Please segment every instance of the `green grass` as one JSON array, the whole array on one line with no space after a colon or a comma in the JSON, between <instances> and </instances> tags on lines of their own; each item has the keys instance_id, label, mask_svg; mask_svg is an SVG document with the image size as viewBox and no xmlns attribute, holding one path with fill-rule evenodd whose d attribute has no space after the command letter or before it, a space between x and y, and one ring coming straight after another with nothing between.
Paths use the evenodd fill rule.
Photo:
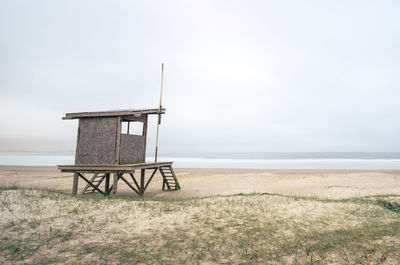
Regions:
<instances>
[{"instance_id":1,"label":"green grass","mask_svg":"<svg viewBox=\"0 0 400 265\"><path fill-rule=\"evenodd\" d=\"M383 207L394 212L400 213L400 203L393 202L393 203L389 201L379 199L378 201L377 199L377 203Z\"/></svg>"},{"instance_id":2,"label":"green grass","mask_svg":"<svg viewBox=\"0 0 400 265\"><path fill-rule=\"evenodd\" d=\"M400 219L399 204L391 199L400 197L394 194L335 200L275 194L240 194L229 196L213 196L201 198L178 199L127 197L77 196L51 190L42 190L13 186L0 188L0 264L48 264L57 263L80 264L137 264L201 264L207 262L222 264L342 264L400 264Z\"/></svg>"}]
</instances>

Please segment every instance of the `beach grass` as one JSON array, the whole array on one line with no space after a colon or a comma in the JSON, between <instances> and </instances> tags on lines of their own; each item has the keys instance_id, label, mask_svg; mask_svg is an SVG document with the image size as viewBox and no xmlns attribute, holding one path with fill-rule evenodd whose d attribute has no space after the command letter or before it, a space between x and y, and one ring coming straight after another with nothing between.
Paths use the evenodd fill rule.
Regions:
<instances>
[{"instance_id":1,"label":"beach grass","mask_svg":"<svg viewBox=\"0 0 400 265\"><path fill-rule=\"evenodd\" d=\"M239 194L228 196L213 196L201 198L171 199L159 198L155 199L132 196L105 197L101 196L72 196L63 192L11 186L0 188L0 264L120 264L124 263L135 264L382 264L400 264L400 196L395 194L335 200L274 194Z\"/></svg>"}]
</instances>

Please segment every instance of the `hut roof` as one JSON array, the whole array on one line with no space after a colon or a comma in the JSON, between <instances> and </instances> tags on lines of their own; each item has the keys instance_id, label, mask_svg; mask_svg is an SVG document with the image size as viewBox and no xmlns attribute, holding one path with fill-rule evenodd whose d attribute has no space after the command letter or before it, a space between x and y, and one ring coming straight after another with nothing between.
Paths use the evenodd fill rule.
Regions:
<instances>
[{"instance_id":1,"label":"hut roof","mask_svg":"<svg viewBox=\"0 0 400 265\"><path fill-rule=\"evenodd\" d=\"M142 115L143 114L147 115L148 114L159 114L159 109L129 109L125 110L116 110L106 111L88 112L66 113L64 117L61 119L74 119L90 117L105 117L120 116L125 117L130 116L137 117ZM165 114L166 109L162 108L161 110L161 114Z\"/></svg>"}]
</instances>

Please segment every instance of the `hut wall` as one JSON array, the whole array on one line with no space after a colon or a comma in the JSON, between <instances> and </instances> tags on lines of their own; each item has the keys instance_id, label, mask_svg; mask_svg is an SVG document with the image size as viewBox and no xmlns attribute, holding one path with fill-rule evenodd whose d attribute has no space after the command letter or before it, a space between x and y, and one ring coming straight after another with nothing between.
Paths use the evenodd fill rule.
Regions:
<instances>
[{"instance_id":1,"label":"hut wall","mask_svg":"<svg viewBox=\"0 0 400 265\"><path fill-rule=\"evenodd\" d=\"M136 135L121 134L121 143L120 160L120 164L125 164L144 163L145 161L145 151L146 136Z\"/></svg>"},{"instance_id":2,"label":"hut wall","mask_svg":"<svg viewBox=\"0 0 400 265\"><path fill-rule=\"evenodd\" d=\"M116 142L118 130L118 117L103 117L101 118L83 118L79 119L79 123L77 147L75 160L75 164L109 165L117 164L116 157Z\"/></svg>"}]
</instances>

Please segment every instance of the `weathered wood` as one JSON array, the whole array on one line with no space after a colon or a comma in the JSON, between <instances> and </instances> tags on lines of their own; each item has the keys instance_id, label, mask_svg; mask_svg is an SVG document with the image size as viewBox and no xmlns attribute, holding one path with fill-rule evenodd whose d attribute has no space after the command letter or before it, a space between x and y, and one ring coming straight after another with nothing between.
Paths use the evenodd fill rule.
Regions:
<instances>
[{"instance_id":1,"label":"weathered wood","mask_svg":"<svg viewBox=\"0 0 400 265\"><path fill-rule=\"evenodd\" d=\"M159 129L161 122L161 117L162 103L163 85L164 64L165 63L162 63L161 70L161 81L160 94L160 98L158 112L158 118L156 134L156 139L155 156L155 162L159 161L158 160L158 147L159 133Z\"/></svg>"},{"instance_id":2,"label":"weathered wood","mask_svg":"<svg viewBox=\"0 0 400 265\"><path fill-rule=\"evenodd\" d=\"M134 187L121 175L120 178L121 179L136 193L139 195L142 195L142 192L139 190L138 190Z\"/></svg>"},{"instance_id":3,"label":"weathered wood","mask_svg":"<svg viewBox=\"0 0 400 265\"><path fill-rule=\"evenodd\" d=\"M173 169L172 166L166 166L164 167L160 167L159 169L161 174L163 178L163 184L162 188L163 192L165 190L165 186L167 186L168 190L178 190L180 189L180 185Z\"/></svg>"},{"instance_id":4,"label":"weathered wood","mask_svg":"<svg viewBox=\"0 0 400 265\"><path fill-rule=\"evenodd\" d=\"M157 167L156 170L155 168L151 175L146 184L144 188L143 193L145 192L152 179L157 171Z\"/></svg>"},{"instance_id":5,"label":"weathered wood","mask_svg":"<svg viewBox=\"0 0 400 265\"><path fill-rule=\"evenodd\" d=\"M131 164L144 163L145 161L145 153L146 149L145 140L146 142L145 136L132 134L128 135L129 134L121 134L120 139L120 150L119 163L120 165L127 164Z\"/></svg>"},{"instance_id":6,"label":"weathered wood","mask_svg":"<svg viewBox=\"0 0 400 265\"><path fill-rule=\"evenodd\" d=\"M81 194L83 194L87 191L90 186L91 185L87 184L82 191ZM90 182L92 182L97 178L98 174L99 173L95 173L91 179L90 178Z\"/></svg>"},{"instance_id":7,"label":"weathered wood","mask_svg":"<svg viewBox=\"0 0 400 265\"><path fill-rule=\"evenodd\" d=\"M77 164L78 158L77 153L78 155L78 149L80 138L80 122L78 122L77 138L75 150L75 158L74 163Z\"/></svg>"},{"instance_id":8,"label":"weathered wood","mask_svg":"<svg viewBox=\"0 0 400 265\"><path fill-rule=\"evenodd\" d=\"M104 173L123 172L127 172L134 173L135 170L156 168L166 166L170 166L174 162L160 162L158 163L140 163L136 164L114 165L58 165L58 169L62 172L99 172Z\"/></svg>"},{"instance_id":9,"label":"weathered wood","mask_svg":"<svg viewBox=\"0 0 400 265\"><path fill-rule=\"evenodd\" d=\"M146 114L159 114L160 110L158 109L148 109L136 110L132 109L130 110L119 110L109 111L89 112L67 113L66 112L65 117L61 118L65 120L67 119L74 119L88 117L100 117L121 116L136 116ZM165 108L161 109L161 114L165 114Z\"/></svg>"},{"instance_id":10,"label":"weathered wood","mask_svg":"<svg viewBox=\"0 0 400 265\"><path fill-rule=\"evenodd\" d=\"M174 179L176 188L174 189L178 190L181 189L179 182L174 171L173 167L171 166L169 166L169 168L171 172Z\"/></svg>"},{"instance_id":11,"label":"weathered wood","mask_svg":"<svg viewBox=\"0 0 400 265\"><path fill-rule=\"evenodd\" d=\"M79 177L77 172L75 172L74 175L73 182L73 186L72 193L73 195L77 195L78 185L78 181Z\"/></svg>"},{"instance_id":12,"label":"weathered wood","mask_svg":"<svg viewBox=\"0 0 400 265\"><path fill-rule=\"evenodd\" d=\"M79 177L80 177L84 180L97 191L102 194L104 195L104 192L102 191L97 187L93 184L81 174L79 173L78 172Z\"/></svg>"},{"instance_id":13,"label":"weathered wood","mask_svg":"<svg viewBox=\"0 0 400 265\"><path fill-rule=\"evenodd\" d=\"M140 116L122 116L122 121L139 122L143 122L147 119L148 115L142 115Z\"/></svg>"},{"instance_id":14,"label":"weathered wood","mask_svg":"<svg viewBox=\"0 0 400 265\"><path fill-rule=\"evenodd\" d=\"M115 164L116 155L115 154L117 133L118 119L117 117L107 117L105 118L83 118L79 120L79 139L77 143L77 148L75 164L78 165L111 165Z\"/></svg>"},{"instance_id":15,"label":"weathered wood","mask_svg":"<svg viewBox=\"0 0 400 265\"><path fill-rule=\"evenodd\" d=\"M105 194L108 195L109 195L110 191L110 186L109 188L110 180L110 173L106 173L105 179L106 177L105 184Z\"/></svg>"},{"instance_id":16,"label":"weathered wood","mask_svg":"<svg viewBox=\"0 0 400 265\"><path fill-rule=\"evenodd\" d=\"M165 173L163 167L160 167L160 172L163 178L163 189L162 189L164 192L165 188L165 184L167 187L169 191L171 189L170 184L166 178Z\"/></svg>"},{"instance_id":17,"label":"weathered wood","mask_svg":"<svg viewBox=\"0 0 400 265\"><path fill-rule=\"evenodd\" d=\"M148 120L148 116L146 115L144 120L143 123L143 128L142 135L144 138L144 146L146 147L147 145L147 132ZM144 160L145 162L146 154L146 149L145 147L144 149L144 155L143 153Z\"/></svg>"},{"instance_id":18,"label":"weathered wood","mask_svg":"<svg viewBox=\"0 0 400 265\"><path fill-rule=\"evenodd\" d=\"M140 190L140 187L133 174L131 173L129 173L132 179L138 190Z\"/></svg>"},{"instance_id":19,"label":"weathered wood","mask_svg":"<svg viewBox=\"0 0 400 265\"><path fill-rule=\"evenodd\" d=\"M145 169L141 169L141 175L140 186L140 190L142 196L143 194L145 183Z\"/></svg>"},{"instance_id":20,"label":"weathered wood","mask_svg":"<svg viewBox=\"0 0 400 265\"><path fill-rule=\"evenodd\" d=\"M121 173L116 173L118 172L114 173L113 178L113 185L112 194L116 194L117 190L117 186L120 174Z\"/></svg>"},{"instance_id":21,"label":"weathered wood","mask_svg":"<svg viewBox=\"0 0 400 265\"><path fill-rule=\"evenodd\" d=\"M75 176L82 178L87 184L87 185L95 190L104 195L115 194L117 193L118 184L118 180L121 178L134 192L141 196L144 194L148 187L158 170L159 170L163 178L163 186L162 188L164 191L166 186L168 190L180 190L180 185L173 169L171 165L163 166L153 166L140 169L140 180L137 181L133 173L134 171L127 172L131 177L133 181L132 185L123 175L124 173L119 170L115 171L112 171L113 175L113 184L110 188L110 172L96 171L93 177L89 180L82 174L85 172L76 170L74 172L74 179L73 194L76 195L78 185L77 184L78 180L75 179ZM146 169L153 169L150 177L146 180ZM104 192L98 188L105 179L105 187ZM97 181L96 182L96 178L102 178ZM104 173L104 175L99 175L100 173ZM83 191L87 190L87 186Z\"/></svg>"},{"instance_id":22,"label":"weathered wood","mask_svg":"<svg viewBox=\"0 0 400 265\"><path fill-rule=\"evenodd\" d=\"M115 164L118 165L120 164L120 159L121 141L121 135L122 121L121 117L118 117L117 126L117 134L116 141L115 158Z\"/></svg>"}]
</instances>

